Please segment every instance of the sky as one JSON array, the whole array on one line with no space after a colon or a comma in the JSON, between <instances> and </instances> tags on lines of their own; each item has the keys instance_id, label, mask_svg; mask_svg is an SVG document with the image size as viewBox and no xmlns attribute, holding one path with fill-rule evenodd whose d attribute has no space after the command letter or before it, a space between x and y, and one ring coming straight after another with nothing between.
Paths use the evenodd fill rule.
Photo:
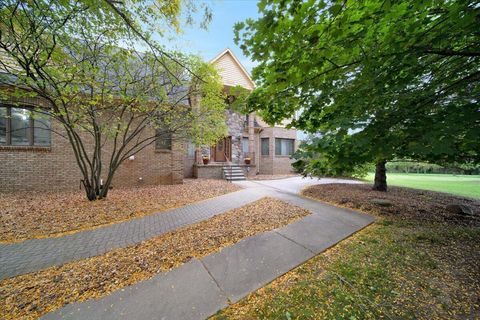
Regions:
<instances>
[{"instance_id":1,"label":"sky","mask_svg":"<svg viewBox=\"0 0 480 320\"><path fill-rule=\"evenodd\" d=\"M257 0L207 0L203 2L206 2L212 10L213 17L206 31L197 26L183 26L183 34L176 35L174 40L167 43L180 51L200 55L205 61L209 61L228 47L231 49L246 69L250 72L255 65L248 57L244 56L242 51L233 41L234 36L233 27L236 22L244 21L248 18L254 18L258 17Z\"/></svg>"}]
</instances>

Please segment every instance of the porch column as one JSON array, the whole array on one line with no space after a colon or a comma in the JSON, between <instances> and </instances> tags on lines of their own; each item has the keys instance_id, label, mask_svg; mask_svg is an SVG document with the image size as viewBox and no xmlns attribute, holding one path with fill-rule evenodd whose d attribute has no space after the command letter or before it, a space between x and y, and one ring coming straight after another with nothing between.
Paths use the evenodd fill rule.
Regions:
<instances>
[{"instance_id":1,"label":"porch column","mask_svg":"<svg viewBox=\"0 0 480 320\"><path fill-rule=\"evenodd\" d=\"M256 163L255 147L254 134L254 126L255 112L253 112L249 114L248 121L248 141L249 139L248 146L248 155L251 159L251 163Z\"/></svg>"}]
</instances>

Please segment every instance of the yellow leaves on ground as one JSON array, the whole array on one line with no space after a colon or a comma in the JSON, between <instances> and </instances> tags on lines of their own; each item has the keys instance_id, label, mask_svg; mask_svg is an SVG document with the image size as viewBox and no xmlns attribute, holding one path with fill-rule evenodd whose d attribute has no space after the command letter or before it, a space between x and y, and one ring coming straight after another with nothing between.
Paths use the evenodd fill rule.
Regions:
<instances>
[{"instance_id":1,"label":"yellow leaves on ground","mask_svg":"<svg viewBox=\"0 0 480 320\"><path fill-rule=\"evenodd\" d=\"M92 202L87 200L82 191L72 192L37 192L6 194L0 194L0 241L9 242L39 237L58 235L73 231L77 231L138 217L170 209L235 191L239 189L236 185L220 180L197 179L199 180L185 179L184 184L172 185L163 185L116 189L111 190L107 198Z\"/></svg>"},{"instance_id":2,"label":"yellow leaves on ground","mask_svg":"<svg viewBox=\"0 0 480 320\"><path fill-rule=\"evenodd\" d=\"M101 297L115 290L148 278L182 264L194 257L200 258L255 234L280 227L309 214L306 210L272 198L263 198L255 202L214 217L208 220L177 230L130 247L114 250L104 255L69 263L62 266L49 268L41 271L0 281L0 301L5 304L0 307L0 319L34 318L72 302Z\"/></svg>"}]
</instances>

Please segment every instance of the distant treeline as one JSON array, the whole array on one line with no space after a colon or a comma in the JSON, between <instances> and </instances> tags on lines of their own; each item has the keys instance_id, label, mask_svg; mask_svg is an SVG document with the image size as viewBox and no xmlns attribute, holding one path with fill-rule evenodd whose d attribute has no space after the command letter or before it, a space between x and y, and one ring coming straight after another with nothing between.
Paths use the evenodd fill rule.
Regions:
<instances>
[{"instance_id":1,"label":"distant treeline","mask_svg":"<svg viewBox=\"0 0 480 320\"><path fill-rule=\"evenodd\" d=\"M386 163L387 172L394 173L421 173L428 174L426 173L439 174L455 174L476 175L480 174L480 166L476 166L460 164L455 166L442 166L434 164L420 162L404 161L394 161ZM370 171L374 171L374 167L372 167Z\"/></svg>"}]
</instances>

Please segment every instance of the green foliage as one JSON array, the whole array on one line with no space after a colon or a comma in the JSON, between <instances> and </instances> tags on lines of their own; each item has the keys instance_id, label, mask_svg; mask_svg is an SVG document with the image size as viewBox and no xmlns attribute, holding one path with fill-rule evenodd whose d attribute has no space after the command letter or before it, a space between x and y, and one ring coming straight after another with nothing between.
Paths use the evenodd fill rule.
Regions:
<instances>
[{"instance_id":1,"label":"green foliage","mask_svg":"<svg viewBox=\"0 0 480 320\"><path fill-rule=\"evenodd\" d=\"M232 97L230 102L229 100L229 105L230 109L234 111L243 114L248 114L247 101L251 91L239 85L236 86L232 87L229 89L228 96Z\"/></svg>"},{"instance_id":2,"label":"green foliage","mask_svg":"<svg viewBox=\"0 0 480 320\"><path fill-rule=\"evenodd\" d=\"M370 168L369 164L359 164L351 159L347 156L340 156L332 151L326 151L336 147L336 143L325 138L314 138L309 141L303 142L293 156L295 161L292 165L297 172L305 176L319 176L342 177L357 177L359 178L365 176Z\"/></svg>"},{"instance_id":3,"label":"green foliage","mask_svg":"<svg viewBox=\"0 0 480 320\"><path fill-rule=\"evenodd\" d=\"M284 1L264 0L259 3L260 18L235 25L236 39L245 53L259 64L253 71L253 77L260 85L249 97L248 103L250 110L261 110L264 119L270 123L277 123L302 111L292 124L297 128L313 133L322 133L321 137L311 143L306 156L322 156L318 161L310 162L310 171L317 165L320 173L331 170L335 172L350 171L358 165L394 159L407 159L445 164L449 163L480 164L480 114L478 104L480 93L480 37L478 31L480 20L478 5L475 1L373 1ZM324 164L331 165L331 169L323 169Z\"/></svg>"},{"instance_id":4,"label":"green foliage","mask_svg":"<svg viewBox=\"0 0 480 320\"><path fill-rule=\"evenodd\" d=\"M193 92L197 91L196 95L200 98L197 106L191 109L191 121L188 127L187 138L196 145L211 145L215 143L222 137L226 136L228 129L226 125L224 113L226 107L225 96L222 92L223 88L223 84L214 66L199 61L197 66L194 70L201 80L195 79L190 83Z\"/></svg>"},{"instance_id":5,"label":"green foliage","mask_svg":"<svg viewBox=\"0 0 480 320\"><path fill-rule=\"evenodd\" d=\"M59 123L64 131L53 131L69 140L83 179L87 197L91 200L105 197L114 174L122 162L161 139L187 138L199 143L211 144L225 134L224 113L225 105L221 82L214 70L206 63L197 58L177 52L168 52L158 43L152 40L153 32L162 34L167 29L179 31L180 21L197 7L193 1L134 0L125 5L121 2L108 0L102 1L83 0L74 2L59 0L22 1L8 0L0 4L0 82L3 90L1 97L17 98L20 104L24 98L38 97L43 103L36 111L47 113ZM106 145L105 152L107 156L101 156Z\"/></svg>"}]
</instances>

